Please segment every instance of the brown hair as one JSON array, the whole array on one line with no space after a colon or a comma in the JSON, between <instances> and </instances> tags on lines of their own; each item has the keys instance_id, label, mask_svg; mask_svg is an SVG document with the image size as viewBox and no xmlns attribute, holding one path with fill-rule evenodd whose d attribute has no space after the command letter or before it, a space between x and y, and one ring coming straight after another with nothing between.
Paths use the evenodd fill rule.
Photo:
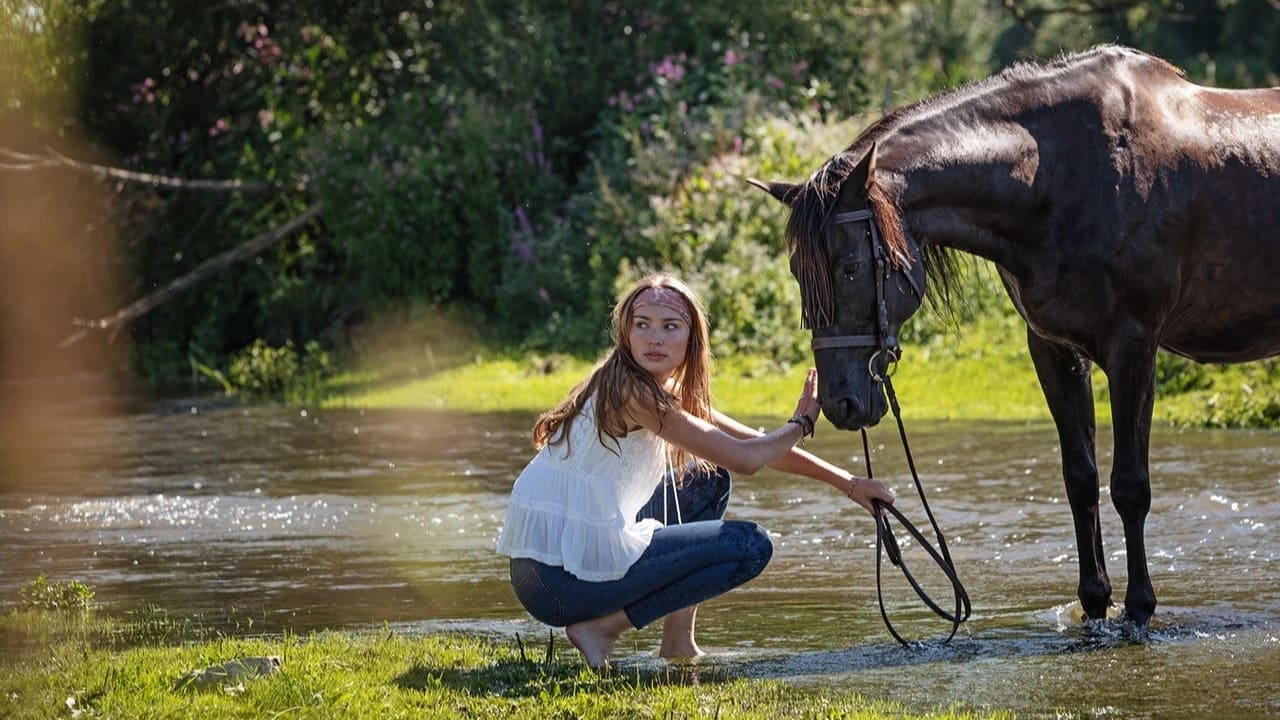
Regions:
<instances>
[{"instance_id":1,"label":"brown hair","mask_svg":"<svg viewBox=\"0 0 1280 720\"><path fill-rule=\"evenodd\" d=\"M577 385L557 406L537 418L533 430L533 444L538 450L549 444L567 443L570 429L589 398L595 396L595 417L598 439L605 448L613 444L630 432L633 421L626 412L627 403L639 395L645 395L656 407L660 418L676 406L703 420L711 421L709 330L705 312L690 289L675 276L665 273L655 273L642 278L615 305L612 315L612 346L584 380ZM659 385L652 375L636 362L629 344L629 334L633 319L636 298L648 288L663 288L676 292L688 307L690 331L684 361L674 374L674 395ZM692 461L706 468L710 463L668 443L667 449L673 468L682 469Z\"/></svg>"}]
</instances>

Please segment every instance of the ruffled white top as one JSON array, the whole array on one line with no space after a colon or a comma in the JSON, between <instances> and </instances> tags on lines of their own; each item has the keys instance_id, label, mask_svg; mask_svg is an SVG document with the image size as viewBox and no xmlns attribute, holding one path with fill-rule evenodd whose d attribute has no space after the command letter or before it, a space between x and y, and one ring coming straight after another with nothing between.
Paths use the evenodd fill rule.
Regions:
<instances>
[{"instance_id":1,"label":"ruffled white top","mask_svg":"<svg viewBox=\"0 0 1280 720\"><path fill-rule=\"evenodd\" d=\"M620 579L648 547L654 530L664 525L656 519L636 520L636 515L653 494L662 478L666 462L665 441L643 428L631 432L614 443L606 434L604 446L598 438L593 397L588 399L572 427L568 443L547 443L516 478L497 548L498 552L512 557L527 558L563 568L580 579L594 582Z\"/></svg>"}]
</instances>

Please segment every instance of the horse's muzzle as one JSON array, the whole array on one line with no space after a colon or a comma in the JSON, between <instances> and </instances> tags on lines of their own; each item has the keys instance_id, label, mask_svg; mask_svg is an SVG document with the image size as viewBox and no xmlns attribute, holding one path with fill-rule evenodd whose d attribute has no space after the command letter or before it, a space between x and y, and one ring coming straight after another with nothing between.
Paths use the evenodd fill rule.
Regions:
<instances>
[{"instance_id":1,"label":"horse's muzzle","mask_svg":"<svg viewBox=\"0 0 1280 720\"><path fill-rule=\"evenodd\" d=\"M872 392L867 397L865 402L852 395L845 394L837 397L826 397L821 400L823 414L840 430L856 430L877 425L887 411L887 405L881 392Z\"/></svg>"}]
</instances>

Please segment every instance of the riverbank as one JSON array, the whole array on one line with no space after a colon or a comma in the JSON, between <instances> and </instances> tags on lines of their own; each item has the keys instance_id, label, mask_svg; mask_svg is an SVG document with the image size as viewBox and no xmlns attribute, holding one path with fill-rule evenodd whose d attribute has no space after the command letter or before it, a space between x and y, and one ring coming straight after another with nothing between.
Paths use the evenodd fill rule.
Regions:
<instances>
[{"instance_id":1,"label":"riverbank","mask_svg":"<svg viewBox=\"0 0 1280 720\"><path fill-rule=\"evenodd\" d=\"M487 346L468 333L443 333L466 340L442 343L439 323L429 323L424 328L396 327L397 342L347 358L343 370L325 379L310 396L320 407L426 409L467 412L520 412L535 414L550 408L589 372L595 360L565 355L528 353ZM987 317L921 343L903 340L903 357L893 378L905 418L966 421L971 420L1043 421L1051 419L1025 344L1025 324L1014 314ZM1280 361L1272 360L1238 365L1200 365L1162 352L1156 367L1157 392L1152 421L1157 425L1212 428L1280 428ZM717 408L734 416L764 418L788 414L808 365L781 366L756 356L717 357L712 387ZM1098 425L1110 424L1109 390L1106 375L1094 366L1091 376Z\"/></svg>"},{"instance_id":2,"label":"riverbank","mask_svg":"<svg viewBox=\"0 0 1280 720\"><path fill-rule=\"evenodd\" d=\"M21 611L0 618L5 651L0 657L0 716L14 720L56 717L164 718L342 718L346 720L402 718L642 718L760 720L791 717L866 720L881 718L1000 718L1012 716L945 706L919 715L893 703L870 700L844 688L800 689L782 682L733 678L731 668L710 663L684 666L655 662L651 667L621 668L599 675L584 667L562 637L549 645L545 637L512 643L452 634L414 636L389 632L320 632L303 637L186 639L194 630L159 614L141 623L118 623L87 612L62 613ZM243 658L279 658L279 671L256 677L250 674L218 681L183 682L189 673Z\"/></svg>"},{"instance_id":3,"label":"riverbank","mask_svg":"<svg viewBox=\"0 0 1280 720\"><path fill-rule=\"evenodd\" d=\"M367 355L350 363L351 368L328 379L319 393L319 404L326 408L409 408L472 412L542 412L556 403L591 370L593 360L562 355L518 355L476 344L464 350L453 349L444 361L426 353L387 352ZM1015 339L1021 329L1002 319L968 328L958 336L939 337L928 345L906 347L893 382L906 417L955 420L1046 420L1050 417L1025 347ZM790 413L808 365L783 367L759 358L737 356L717 359L712 386L716 408L735 416L763 418ZM1095 396L1105 398L1105 378L1095 371ZM1100 422L1109 418L1109 408L1102 402L1098 409Z\"/></svg>"}]
</instances>

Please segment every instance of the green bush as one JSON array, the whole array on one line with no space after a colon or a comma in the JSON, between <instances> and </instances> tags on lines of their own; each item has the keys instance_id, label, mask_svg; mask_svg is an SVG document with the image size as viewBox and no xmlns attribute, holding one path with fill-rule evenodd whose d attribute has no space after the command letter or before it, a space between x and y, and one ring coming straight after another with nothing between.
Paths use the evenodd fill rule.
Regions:
<instances>
[{"instance_id":1,"label":"green bush","mask_svg":"<svg viewBox=\"0 0 1280 720\"><path fill-rule=\"evenodd\" d=\"M290 340L276 348L259 339L231 358L226 378L228 388L234 393L254 397L275 397L284 396L294 399L304 399L317 391L332 366L329 354L315 341L308 341L300 354Z\"/></svg>"},{"instance_id":2,"label":"green bush","mask_svg":"<svg viewBox=\"0 0 1280 720\"><path fill-rule=\"evenodd\" d=\"M28 609L64 612L71 611L84 611L93 609L95 592L91 587L77 580L50 582L46 575L42 573L35 579L19 590L22 609Z\"/></svg>"},{"instance_id":3,"label":"green bush","mask_svg":"<svg viewBox=\"0 0 1280 720\"><path fill-rule=\"evenodd\" d=\"M0 92L0 115L21 108L40 139L81 133L127 169L190 178L236 178L273 185L272 192L202 193L132 186L112 201L124 242L102 267L126 271L125 295L141 296L321 201L321 221L165 304L131 327L135 370L155 380L169 379L191 367L248 394L292 393L314 375L289 342L340 352L357 340L352 330L405 303L453 305L479 318L488 340L514 347L595 353L607 340L604 327L618 287L644 268L674 269L699 288L712 311L716 346L721 353L758 352L778 365L804 357L796 294L780 248L785 209L742 182L744 176L801 181L882 111L985 75L1027 55L1045 57L1100 41L1126 42L1157 52L1213 85L1276 85L1280 17L1262 0L1137 3L1102 15L1080 16L1059 3L1020 3L1035 28L1030 32L1003 6L983 0L926 0L915 2L718 0L439 2L152 2L143 13L132 3L49 1L0 21L0 41L18 59ZM933 343L973 318L1014 318L996 277L979 263L965 279L954 318L926 308L903 329L902 342ZM1159 383L1164 393L1209 392L1217 372L1160 360ZM1238 410L1265 419L1265 401ZM69 38L84 38L82 47L60 49Z\"/></svg>"}]
</instances>

